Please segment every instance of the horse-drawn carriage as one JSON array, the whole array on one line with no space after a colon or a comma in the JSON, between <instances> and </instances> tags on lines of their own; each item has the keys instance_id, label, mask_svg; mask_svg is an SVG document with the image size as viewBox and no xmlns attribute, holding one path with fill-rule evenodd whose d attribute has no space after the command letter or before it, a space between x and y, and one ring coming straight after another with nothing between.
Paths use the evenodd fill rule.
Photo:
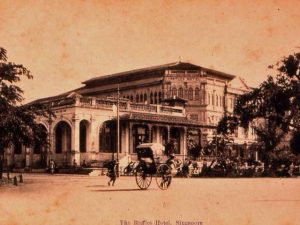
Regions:
<instances>
[{"instance_id":1,"label":"horse-drawn carriage","mask_svg":"<svg viewBox=\"0 0 300 225\"><path fill-rule=\"evenodd\" d=\"M170 186L172 178L172 172L171 168L168 164L164 162L160 162L160 158L163 154L164 148L161 144L153 143L145 143L140 145L136 147L138 162L139 162L135 170L135 177L137 185L141 189L147 189L150 185L152 181L152 177L155 176L156 182L160 189L165 190Z\"/></svg>"}]
</instances>

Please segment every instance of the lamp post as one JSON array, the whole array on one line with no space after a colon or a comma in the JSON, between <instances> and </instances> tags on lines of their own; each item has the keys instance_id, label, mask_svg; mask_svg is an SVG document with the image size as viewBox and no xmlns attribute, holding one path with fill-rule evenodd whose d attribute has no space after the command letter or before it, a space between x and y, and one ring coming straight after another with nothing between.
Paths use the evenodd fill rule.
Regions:
<instances>
[{"instance_id":1,"label":"lamp post","mask_svg":"<svg viewBox=\"0 0 300 225\"><path fill-rule=\"evenodd\" d=\"M120 125L119 110L119 94L120 96L119 89L119 85L118 83L117 99L117 161L119 160L119 156L120 144Z\"/></svg>"},{"instance_id":2,"label":"lamp post","mask_svg":"<svg viewBox=\"0 0 300 225\"><path fill-rule=\"evenodd\" d=\"M119 176L119 159L120 143L120 123L119 108L119 100L120 96L119 85L118 83L117 96L117 176Z\"/></svg>"}]
</instances>

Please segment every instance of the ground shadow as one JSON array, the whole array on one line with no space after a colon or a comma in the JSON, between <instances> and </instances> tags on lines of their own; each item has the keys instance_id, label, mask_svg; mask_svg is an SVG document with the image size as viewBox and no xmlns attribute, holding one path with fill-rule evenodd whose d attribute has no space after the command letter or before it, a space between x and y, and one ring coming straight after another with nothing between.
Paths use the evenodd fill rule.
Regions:
<instances>
[{"instance_id":1,"label":"ground shadow","mask_svg":"<svg viewBox=\"0 0 300 225\"><path fill-rule=\"evenodd\" d=\"M139 191L145 191L147 190L137 189L106 189L102 190L90 190L93 192L124 192ZM153 189L147 189L148 191Z\"/></svg>"},{"instance_id":2,"label":"ground shadow","mask_svg":"<svg viewBox=\"0 0 300 225\"><path fill-rule=\"evenodd\" d=\"M88 185L90 186L85 186L88 187L107 187L107 185Z\"/></svg>"}]
</instances>

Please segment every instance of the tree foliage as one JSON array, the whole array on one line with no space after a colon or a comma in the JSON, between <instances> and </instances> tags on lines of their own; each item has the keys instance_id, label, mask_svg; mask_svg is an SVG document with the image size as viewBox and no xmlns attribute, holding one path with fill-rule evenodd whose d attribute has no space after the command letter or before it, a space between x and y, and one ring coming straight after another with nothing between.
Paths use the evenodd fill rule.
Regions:
<instances>
[{"instance_id":1,"label":"tree foliage","mask_svg":"<svg viewBox=\"0 0 300 225\"><path fill-rule=\"evenodd\" d=\"M296 53L284 58L275 65L268 66L274 70L275 68L276 76L269 76L258 88L254 88L251 92L245 94L238 97L237 102L235 106L233 115L226 115L220 122L218 126L218 132L227 135L231 133L239 126L248 129L251 125L255 130L264 151L269 152L275 149L288 132L293 131L300 131L300 125L299 121L300 111L300 73L299 69L300 61L300 53Z\"/></svg>"},{"instance_id":2,"label":"tree foliage","mask_svg":"<svg viewBox=\"0 0 300 225\"><path fill-rule=\"evenodd\" d=\"M22 104L23 99L23 90L18 85L22 77L32 79L33 77L28 69L26 69L23 65L14 63L8 61L6 49L0 47L0 152L2 156L4 153L4 149L10 147L16 142L21 143L26 146L34 146L35 144L44 145L48 144L47 139L47 134L36 121L37 118L41 116L48 116L53 114L47 106L38 103L34 104Z\"/></svg>"}]
</instances>

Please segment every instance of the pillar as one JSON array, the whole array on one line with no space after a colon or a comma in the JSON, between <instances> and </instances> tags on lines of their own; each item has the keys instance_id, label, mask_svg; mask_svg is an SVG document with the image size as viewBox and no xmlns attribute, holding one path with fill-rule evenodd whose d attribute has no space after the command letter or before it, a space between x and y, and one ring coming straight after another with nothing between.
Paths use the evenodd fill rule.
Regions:
<instances>
[{"instance_id":1,"label":"pillar","mask_svg":"<svg viewBox=\"0 0 300 225\"><path fill-rule=\"evenodd\" d=\"M72 146L71 155L71 160L70 165L74 165L73 164L74 159L79 166L80 162L80 143L80 123L79 125L80 121L79 118L75 118L73 119L72 132L72 139L71 148Z\"/></svg>"},{"instance_id":2,"label":"pillar","mask_svg":"<svg viewBox=\"0 0 300 225\"><path fill-rule=\"evenodd\" d=\"M133 125L130 121L129 124L129 144L128 142L129 146L128 144L129 150L128 148L129 152L129 153L133 153L133 138L132 133L133 135L132 128L133 130Z\"/></svg>"},{"instance_id":3,"label":"pillar","mask_svg":"<svg viewBox=\"0 0 300 225\"><path fill-rule=\"evenodd\" d=\"M185 127L181 130L183 130L183 137L182 144L183 154L183 158L184 160L187 155L187 128Z\"/></svg>"},{"instance_id":4,"label":"pillar","mask_svg":"<svg viewBox=\"0 0 300 225\"><path fill-rule=\"evenodd\" d=\"M28 147L25 147L25 167L26 169L30 169L31 167L31 155L32 149Z\"/></svg>"},{"instance_id":5,"label":"pillar","mask_svg":"<svg viewBox=\"0 0 300 225\"><path fill-rule=\"evenodd\" d=\"M170 126L167 126L167 143L169 141L171 137L170 133L171 129Z\"/></svg>"},{"instance_id":6,"label":"pillar","mask_svg":"<svg viewBox=\"0 0 300 225\"><path fill-rule=\"evenodd\" d=\"M149 142L153 142L152 137L152 125L149 125L148 123L148 128L149 132L148 137L149 135Z\"/></svg>"},{"instance_id":7,"label":"pillar","mask_svg":"<svg viewBox=\"0 0 300 225\"><path fill-rule=\"evenodd\" d=\"M125 138L124 143L122 146L123 149L124 147L124 152L126 157L129 153L130 139L130 124L125 124L124 134Z\"/></svg>"}]
</instances>

